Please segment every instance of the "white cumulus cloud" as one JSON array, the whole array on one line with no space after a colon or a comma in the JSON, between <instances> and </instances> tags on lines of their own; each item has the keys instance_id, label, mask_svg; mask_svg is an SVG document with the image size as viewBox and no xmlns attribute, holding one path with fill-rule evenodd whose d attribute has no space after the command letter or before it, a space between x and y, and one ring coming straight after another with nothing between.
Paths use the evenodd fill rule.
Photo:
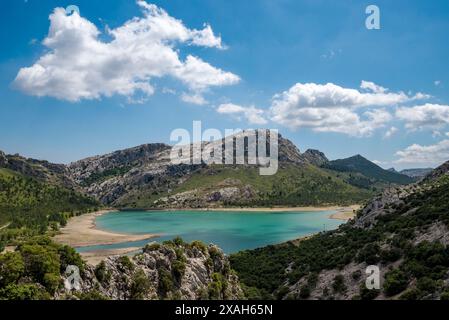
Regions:
<instances>
[{"instance_id":1,"label":"white cumulus cloud","mask_svg":"<svg viewBox=\"0 0 449 320\"><path fill-rule=\"evenodd\" d=\"M149 96L153 94L155 89L151 83L155 78L170 77L180 80L190 90L190 96L196 96L196 103L201 99L197 98L211 87L237 84L241 80L238 76L215 67L195 56L189 54L184 61L179 56L178 44L183 44L224 49L221 38L215 35L210 25L205 25L202 30L189 29L179 20L172 17L163 9L143 1L138 1L143 17L135 17L115 29L107 29L107 35L112 39L107 42L101 39L102 34L93 23L75 13L68 16L63 8L56 8L50 16L50 30L42 44L48 49L32 66L20 69L15 80L17 87L28 94L41 97L48 96L73 102L85 99L97 99L104 96L121 95L129 97L137 93Z\"/></svg>"},{"instance_id":2,"label":"white cumulus cloud","mask_svg":"<svg viewBox=\"0 0 449 320\"><path fill-rule=\"evenodd\" d=\"M396 153L399 159L395 161L396 163L407 164L414 164L436 166L440 164L449 160L449 140L443 140L439 142L440 143L425 146L417 144L414 144Z\"/></svg>"},{"instance_id":3,"label":"white cumulus cloud","mask_svg":"<svg viewBox=\"0 0 449 320\"><path fill-rule=\"evenodd\" d=\"M413 95L402 92L393 92L372 82L362 81L361 90L341 87L332 83L323 84L307 83L297 83L288 90L274 96L270 110L271 120L292 129L306 127L318 132L335 132L355 136L371 136L376 129L383 127L394 118L386 108L411 101L429 97L425 94L419 93ZM368 111L359 111L363 108Z\"/></svg>"},{"instance_id":4,"label":"white cumulus cloud","mask_svg":"<svg viewBox=\"0 0 449 320\"><path fill-rule=\"evenodd\" d=\"M413 130L418 130L428 128L433 129L437 129L445 126L449 124L449 105L429 104L411 107L402 107L397 109L396 113L396 117L406 122L406 128Z\"/></svg>"},{"instance_id":5,"label":"white cumulus cloud","mask_svg":"<svg viewBox=\"0 0 449 320\"><path fill-rule=\"evenodd\" d=\"M230 103L222 104L217 108L217 113L224 114L236 116L240 121L242 116L251 124L258 125L263 125L269 122L264 118L265 111L261 109L259 109L253 106L246 107Z\"/></svg>"}]
</instances>

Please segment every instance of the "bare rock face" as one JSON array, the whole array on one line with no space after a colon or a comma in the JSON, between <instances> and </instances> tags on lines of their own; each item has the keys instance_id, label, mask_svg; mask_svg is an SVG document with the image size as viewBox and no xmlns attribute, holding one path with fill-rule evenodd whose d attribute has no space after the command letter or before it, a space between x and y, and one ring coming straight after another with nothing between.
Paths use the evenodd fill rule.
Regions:
<instances>
[{"instance_id":1,"label":"bare rock face","mask_svg":"<svg viewBox=\"0 0 449 320\"><path fill-rule=\"evenodd\" d=\"M321 166L330 161L327 158L324 153L318 150L310 149L308 149L303 155L303 156L309 163L317 166Z\"/></svg>"},{"instance_id":2,"label":"bare rock face","mask_svg":"<svg viewBox=\"0 0 449 320\"><path fill-rule=\"evenodd\" d=\"M0 167L6 167L8 160L4 152L0 151Z\"/></svg>"},{"instance_id":3,"label":"bare rock face","mask_svg":"<svg viewBox=\"0 0 449 320\"><path fill-rule=\"evenodd\" d=\"M211 167L204 163L193 165L186 164L176 165L171 163L170 158L172 147L164 144L147 144L140 146L111 153L106 155L93 157L78 161L69 165L70 178L89 195L108 205L127 207L128 203L134 206L136 198L160 197L155 206L170 207L177 205L192 207L214 203L233 202L253 198L256 193L251 186L242 186L228 185L212 190L207 194L199 193L194 190L176 195L170 195L171 191L188 180L193 173L204 172L200 170ZM291 141L279 135L278 139L279 149L278 155L280 163L307 164L318 165L328 160L323 153L315 150L310 150L303 155ZM224 140L218 140L213 142L205 142L197 148L192 145L193 155L185 155L187 161L191 158L200 158L199 149L206 153L215 150L221 150L225 147ZM248 132L243 132L235 135L232 139L244 141L246 163L257 163L257 159L249 159L248 148L248 140L257 141L255 134L251 139L245 138Z\"/></svg>"},{"instance_id":4,"label":"bare rock face","mask_svg":"<svg viewBox=\"0 0 449 320\"><path fill-rule=\"evenodd\" d=\"M229 203L245 203L257 198L257 191L250 185L244 185L239 179L227 179L211 187L200 189L195 189L160 198L155 202L155 206L162 208L190 208L221 207Z\"/></svg>"},{"instance_id":5,"label":"bare rock face","mask_svg":"<svg viewBox=\"0 0 449 320\"><path fill-rule=\"evenodd\" d=\"M407 196L408 196L418 187L414 185L410 186L400 187L395 187L389 188L385 190L379 195L373 198L361 211L355 221L355 226L367 228L376 222L376 219L381 216L389 214L393 212L393 207L403 204Z\"/></svg>"},{"instance_id":6,"label":"bare rock face","mask_svg":"<svg viewBox=\"0 0 449 320\"><path fill-rule=\"evenodd\" d=\"M96 267L87 266L81 282L81 290L74 292L64 289L56 295L58 299L66 299L95 293L107 298L117 300L127 300L142 299L146 300L165 299L180 299L187 300L210 299L218 300L225 299L241 299L243 295L238 278L231 270L228 259L219 248L213 245L207 246L199 242L188 244L176 240L163 245L152 243L146 246L141 253L131 258L125 257L110 257Z\"/></svg>"},{"instance_id":7,"label":"bare rock face","mask_svg":"<svg viewBox=\"0 0 449 320\"><path fill-rule=\"evenodd\" d=\"M48 182L72 189L76 187L75 185L69 176L69 172L66 166L62 164L54 164L47 161L44 161L23 157L17 154L15 155L7 155L0 150L0 168L6 168L24 175L38 180L44 182Z\"/></svg>"}]
</instances>

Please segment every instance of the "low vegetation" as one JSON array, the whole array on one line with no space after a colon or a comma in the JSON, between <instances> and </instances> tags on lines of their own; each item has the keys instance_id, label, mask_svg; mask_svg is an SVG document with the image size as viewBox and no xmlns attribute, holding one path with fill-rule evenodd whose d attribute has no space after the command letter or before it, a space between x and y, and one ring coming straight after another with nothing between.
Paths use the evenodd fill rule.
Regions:
<instances>
[{"instance_id":1,"label":"low vegetation","mask_svg":"<svg viewBox=\"0 0 449 320\"><path fill-rule=\"evenodd\" d=\"M442 224L444 228L449 228L449 203L447 199L449 192L449 177L446 176L432 183L432 187L410 195L403 204L393 209L391 213L378 218L373 228L359 228L349 224L342 226L337 230L320 234L296 244L290 243L237 253L231 256L231 264L248 290L247 294L255 298L285 298L290 290L285 290L285 285L290 286L313 274L318 274L326 270L340 270L352 262L366 265L377 264L390 270L385 275L382 293L387 297L401 296L405 299L444 298L449 290L447 283L449 267L449 247L437 241L416 241L417 236L424 233L437 224ZM331 285L334 293L341 293L346 288L342 277L336 277ZM380 292L368 292L361 287L359 294L352 298L375 298ZM312 283L302 295L294 298L308 298L308 293L315 288ZM328 292L322 292L320 297L325 298ZM353 278L360 279L356 273Z\"/></svg>"}]
</instances>

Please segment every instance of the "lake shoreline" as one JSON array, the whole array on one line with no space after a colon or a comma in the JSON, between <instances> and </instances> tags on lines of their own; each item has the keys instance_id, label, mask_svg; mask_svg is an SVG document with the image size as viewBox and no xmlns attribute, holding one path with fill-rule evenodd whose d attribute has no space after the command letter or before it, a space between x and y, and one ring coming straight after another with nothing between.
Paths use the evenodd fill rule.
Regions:
<instances>
[{"instance_id":1,"label":"lake shoreline","mask_svg":"<svg viewBox=\"0 0 449 320\"><path fill-rule=\"evenodd\" d=\"M66 227L62 228L59 234L54 237L56 242L78 248L102 245L110 245L127 242L135 242L145 240L151 241L161 236L160 234L148 234L136 235L112 232L105 230L99 229L95 222L97 218L105 214L117 212L117 213L129 211L130 210L110 209L107 209L71 218L68 222ZM330 219L342 220L346 221L354 217L354 211L360 207L355 205L353 206L297 207L252 208L232 208L172 209L146 210L136 210L134 211L151 212L157 211L160 212L189 211L212 212L216 211L227 212L294 212L301 211L310 213L328 211L337 211L329 215ZM81 253L81 256L90 264L95 265L110 256L117 256L129 254L138 250L139 248L130 247L126 248L90 251Z\"/></svg>"},{"instance_id":2,"label":"lake shoreline","mask_svg":"<svg viewBox=\"0 0 449 320\"><path fill-rule=\"evenodd\" d=\"M99 245L110 245L125 242L132 242L150 239L158 237L160 236L156 234L148 234L136 235L112 232L99 229L95 222L96 218L102 215L117 211L115 210L103 210L95 212L84 214L70 219L65 227L61 229L59 234L54 237L54 240L59 243L70 246L75 248Z\"/></svg>"}]
</instances>

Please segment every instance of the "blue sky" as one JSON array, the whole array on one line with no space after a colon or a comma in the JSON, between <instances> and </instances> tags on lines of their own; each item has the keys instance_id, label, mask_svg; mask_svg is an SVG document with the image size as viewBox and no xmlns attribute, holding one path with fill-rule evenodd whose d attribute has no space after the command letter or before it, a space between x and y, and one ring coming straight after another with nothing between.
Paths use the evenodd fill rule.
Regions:
<instances>
[{"instance_id":1,"label":"blue sky","mask_svg":"<svg viewBox=\"0 0 449 320\"><path fill-rule=\"evenodd\" d=\"M0 150L36 158L65 163L83 158L145 143L169 141L171 131L177 128L192 130L192 120L201 120L204 128L249 128L260 127L277 128L303 151L309 148L319 149L332 159L361 154L385 167L400 168L434 166L449 159L449 76L449 1L315 1L281 0L277 1L193 0L154 1L139 5L133 0L90 1L4 0L0 5L0 42ZM365 26L365 7L375 3L381 11L381 30L368 30ZM129 35L125 23L135 17L147 27L141 36ZM65 16L53 10L74 4L80 8L81 17ZM179 22L176 36L162 37L159 32L173 19ZM88 79L88 84L75 81L79 73ZM50 22L49 17L52 13L55 34L49 34ZM82 45L70 43L72 38L87 42ZM113 32L124 31L119 41ZM123 50L124 54L118 58L116 50ZM39 73L38 65L43 65L45 72ZM135 45L135 51L126 50Z\"/></svg>"}]
</instances>

